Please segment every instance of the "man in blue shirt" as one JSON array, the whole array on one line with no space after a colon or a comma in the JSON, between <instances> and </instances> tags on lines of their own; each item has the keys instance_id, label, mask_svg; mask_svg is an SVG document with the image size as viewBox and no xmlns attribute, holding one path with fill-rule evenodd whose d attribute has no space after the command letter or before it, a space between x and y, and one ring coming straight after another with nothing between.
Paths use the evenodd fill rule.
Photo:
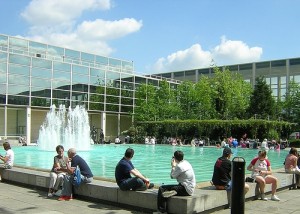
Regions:
<instances>
[{"instance_id":1,"label":"man in blue shirt","mask_svg":"<svg viewBox=\"0 0 300 214\"><path fill-rule=\"evenodd\" d=\"M132 160L134 154L134 150L130 148L128 148L125 152L125 153L124 157L120 160L115 169L115 175L116 181L121 190L125 191L128 190L134 190L134 191L138 190L142 191L148 189L153 188L154 184L150 183L149 179L145 177L135 168L134 167L131 161L131 158ZM134 177L131 176L132 173Z\"/></svg>"},{"instance_id":2,"label":"man in blue shirt","mask_svg":"<svg viewBox=\"0 0 300 214\"><path fill-rule=\"evenodd\" d=\"M61 169L69 174L65 176L63 185L62 194L58 200L62 201L71 200L73 199L72 194L72 180L74 179L74 175L73 174L77 166L79 166L81 174L81 181L84 183L88 183L92 182L93 178L93 175L90 168L84 159L80 157L80 156L76 154L76 149L72 148L68 150L68 156L70 161L71 159L71 165L70 167L68 163L67 165L67 169Z\"/></svg>"}]
</instances>

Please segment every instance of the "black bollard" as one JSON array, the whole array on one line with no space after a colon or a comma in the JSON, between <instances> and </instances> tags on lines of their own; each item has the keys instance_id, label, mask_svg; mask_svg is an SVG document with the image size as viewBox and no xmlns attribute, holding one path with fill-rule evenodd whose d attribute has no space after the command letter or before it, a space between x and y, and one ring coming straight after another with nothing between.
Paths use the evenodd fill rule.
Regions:
<instances>
[{"instance_id":1,"label":"black bollard","mask_svg":"<svg viewBox=\"0 0 300 214\"><path fill-rule=\"evenodd\" d=\"M235 157L232 161L232 181L231 200L231 214L244 214L245 204L244 185L245 187L245 165L246 163L244 158L240 157Z\"/></svg>"}]
</instances>

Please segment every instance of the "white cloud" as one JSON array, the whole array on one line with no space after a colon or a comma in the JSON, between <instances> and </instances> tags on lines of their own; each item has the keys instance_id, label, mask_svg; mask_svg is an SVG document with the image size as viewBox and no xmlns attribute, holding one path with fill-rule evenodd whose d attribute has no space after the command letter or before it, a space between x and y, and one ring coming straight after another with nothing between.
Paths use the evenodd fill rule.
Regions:
<instances>
[{"instance_id":1,"label":"white cloud","mask_svg":"<svg viewBox=\"0 0 300 214\"><path fill-rule=\"evenodd\" d=\"M224 65L235 64L249 62L258 61L260 58L263 52L261 47L250 47L242 41L237 41L227 40L224 35L221 39L221 43L211 50L207 51L203 50L200 44L194 44L189 48L185 50L176 52L171 54L165 58L164 57L157 60L157 62L151 67L151 72L157 73L162 72L166 72L199 68L209 67L213 60L215 65L219 66Z\"/></svg>"},{"instance_id":2,"label":"white cloud","mask_svg":"<svg viewBox=\"0 0 300 214\"><path fill-rule=\"evenodd\" d=\"M172 71L188 69L196 68L201 67L208 67L212 59L211 57L211 53L208 51L204 51L199 44L194 44L189 48L185 50L181 51L177 51L177 52L170 55L165 58L161 58L155 63L154 68L153 67L154 72Z\"/></svg>"},{"instance_id":3,"label":"white cloud","mask_svg":"<svg viewBox=\"0 0 300 214\"><path fill-rule=\"evenodd\" d=\"M111 0L32 0L21 14L21 15L30 25L29 35L28 38L45 43L93 53L96 54L109 56L114 50L107 44L108 40L116 39L138 31L139 31L142 26L142 21L138 21L132 18L125 18L120 20L108 21L100 19L85 21L79 23L82 13L86 11L97 10L108 10L112 8L112 4Z\"/></svg>"},{"instance_id":4,"label":"white cloud","mask_svg":"<svg viewBox=\"0 0 300 214\"><path fill-rule=\"evenodd\" d=\"M251 49L248 45L241 41L237 41L227 40L225 36L224 35L221 39L221 44L215 47L212 52L213 57L215 61L218 65L242 63L249 62L258 61L260 58L263 52L261 47L251 47Z\"/></svg>"},{"instance_id":5,"label":"white cloud","mask_svg":"<svg viewBox=\"0 0 300 214\"><path fill-rule=\"evenodd\" d=\"M94 21L85 21L81 24L78 26L77 31L78 35L81 36L85 37L101 39L106 40L116 39L127 35L128 34L138 31L142 26L142 21L138 21L132 18L125 18L125 19L113 21L107 21L99 19L98 19Z\"/></svg>"},{"instance_id":6,"label":"white cloud","mask_svg":"<svg viewBox=\"0 0 300 214\"><path fill-rule=\"evenodd\" d=\"M68 23L73 21L78 17L86 10L96 10L98 9L103 10L107 10L111 8L110 0L32 0L29 4L21 14L22 17L30 24L34 26L51 26L57 24L59 25L63 23Z\"/></svg>"},{"instance_id":7,"label":"white cloud","mask_svg":"<svg viewBox=\"0 0 300 214\"><path fill-rule=\"evenodd\" d=\"M109 55L114 51L105 41L97 40L85 40L81 38L75 33L70 33L72 34L52 34L48 35L36 36L30 37L35 41L39 41L45 43L51 44L67 48L85 52L108 56Z\"/></svg>"}]
</instances>

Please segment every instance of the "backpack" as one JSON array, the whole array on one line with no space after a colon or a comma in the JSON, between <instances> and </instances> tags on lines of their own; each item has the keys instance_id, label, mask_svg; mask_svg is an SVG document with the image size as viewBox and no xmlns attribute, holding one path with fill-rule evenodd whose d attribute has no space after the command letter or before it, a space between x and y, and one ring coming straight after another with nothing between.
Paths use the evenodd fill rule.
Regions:
<instances>
[{"instance_id":1,"label":"backpack","mask_svg":"<svg viewBox=\"0 0 300 214\"><path fill-rule=\"evenodd\" d=\"M73 178L72 183L74 186L79 186L81 183L81 172L79 166L77 166L73 174Z\"/></svg>"}]
</instances>

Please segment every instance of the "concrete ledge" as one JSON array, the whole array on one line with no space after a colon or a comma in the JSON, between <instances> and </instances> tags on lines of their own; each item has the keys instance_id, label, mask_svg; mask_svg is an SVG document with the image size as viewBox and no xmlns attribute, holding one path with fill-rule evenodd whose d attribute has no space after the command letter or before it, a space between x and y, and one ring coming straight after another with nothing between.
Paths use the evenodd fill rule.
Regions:
<instances>
[{"instance_id":1,"label":"concrete ledge","mask_svg":"<svg viewBox=\"0 0 300 214\"><path fill-rule=\"evenodd\" d=\"M111 203L134 207L138 209L150 210L152 211L156 210L157 198L157 189L142 191L121 191L118 187L116 183L105 181L95 180L91 183L82 185L75 189L75 194L79 196L79 198L85 198L97 201L98 200L106 201ZM211 210L222 209L227 205L227 196L226 191L216 190L212 186L201 188L196 190L193 196L183 197L176 196L168 199L169 212L176 214L183 214L198 213ZM24 185L34 186L40 188L48 189L50 180L49 173L34 170L15 167L12 169L6 169L0 168L0 172L2 176L2 180L5 181L12 182ZM294 175L283 172L279 172L273 173L278 179L278 190L291 187ZM247 183L250 185L250 189L246 196L247 201L253 199L257 194L258 189L256 183ZM271 189L271 185L266 185L266 193L270 193Z\"/></svg>"}]
</instances>

